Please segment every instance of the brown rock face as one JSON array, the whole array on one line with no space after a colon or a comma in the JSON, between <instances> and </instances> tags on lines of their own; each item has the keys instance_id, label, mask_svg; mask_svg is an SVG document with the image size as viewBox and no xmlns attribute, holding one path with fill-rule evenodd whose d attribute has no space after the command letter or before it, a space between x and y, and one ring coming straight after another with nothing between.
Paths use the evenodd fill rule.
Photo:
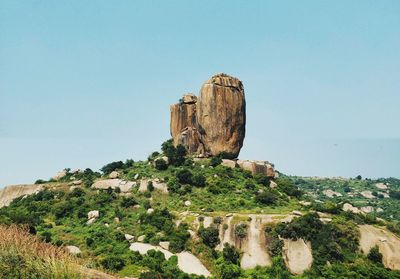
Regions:
<instances>
[{"instance_id":1,"label":"brown rock face","mask_svg":"<svg viewBox=\"0 0 400 279\"><path fill-rule=\"evenodd\" d=\"M181 144L187 147L189 153L198 153L200 145L199 135L197 129L196 113L196 109L197 97L192 94L185 94L182 98L179 103L170 106L171 114L171 120L170 127L171 135L174 141L175 145Z\"/></svg>"},{"instance_id":2,"label":"brown rock face","mask_svg":"<svg viewBox=\"0 0 400 279\"><path fill-rule=\"evenodd\" d=\"M204 83L200 91L199 100L195 96L191 94L184 95L180 102L171 106L171 133L175 145L182 144L186 146L190 154L199 154L208 156L213 155L217 155L222 152L230 153L235 157L237 157L243 144L245 133L245 124L246 120L245 101L244 91L242 82L236 78L223 74L217 74Z\"/></svg>"}]
</instances>

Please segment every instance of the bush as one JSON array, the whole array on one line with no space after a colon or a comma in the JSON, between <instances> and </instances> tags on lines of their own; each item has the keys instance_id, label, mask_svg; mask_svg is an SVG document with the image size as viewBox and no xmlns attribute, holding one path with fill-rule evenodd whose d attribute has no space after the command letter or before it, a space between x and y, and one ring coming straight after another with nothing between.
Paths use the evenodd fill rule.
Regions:
<instances>
[{"instance_id":1,"label":"bush","mask_svg":"<svg viewBox=\"0 0 400 279\"><path fill-rule=\"evenodd\" d=\"M218 156L213 156L215 157L212 157L210 161L210 165L213 167L215 167L221 164L222 163L222 159Z\"/></svg>"},{"instance_id":2,"label":"bush","mask_svg":"<svg viewBox=\"0 0 400 279\"><path fill-rule=\"evenodd\" d=\"M243 223L238 225L235 228L235 235L241 239L245 238L247 235L247 225Z\"/></svg>"},{"instance_id":3,"label":"bush","mask_svg":"<svg viewBox=\"0 0 400 279\"><path fill-rule=\"evenodd\" d=\"M383 264L382 263L382 259L383 257L379 250L379 248L378 246L374 246L369 252L367 256L368 259L375 263Z\"/></svg>"},{"instance_id":4,"label":"bush","mask_svg":"<svg viewBox=\"0 0 400 279\"><path fill-rule=\"evenodd\" d=\"M151 192L155 190L153 189L155 189L152 181L149 181L147 185L147 191Z\"/></svg>"},{"instance_id":5,"label":"bush","mask_svg":"<svg viewBox=\"0 0 400 279\"><path fill-rule=\"evenodd\" d=\"M220 242L219 235L219 231L217 228L211 227L205 228L201 227L199 231L199 235L203 242L205 244L211 248L215 248Z\"/></svg>"},{"instance_id":6,"label":"bush","mask_svg":"<svg viewBox=\"0 0 400 279\"><path fill-rule=\"evenodd\" d=\"M224 260L233 264L237 265L239 264L240 254L239 252L234 246L227 243L224 244L223 253L222 251Z\"/></svg>"},{"instance_id":7,"label":"bush","mask_svg":"<svg viewBox=\"0 0 400 279\"><path fill-rule=\"evenodd\" d=\"M176 148L173 144L172 138L162 144L162 148L161 148L163 152L168 158L169 162L171 165L180 166L185 162L186 150L186 148L182 145L177 145Z\"/></svg>"},{"instance_id":8,"label":"bush","mask_svg":"<svg viewBox=\"0 0 400 279\"><path fill-rule=\"evenodd\" d=\"M264 192L258 193L255 198L256 202L266 205L271 205L275 204L278 198L276 194L270 191L266 191Z\"/></svg>"},{"instance_id":9,"label":"bush","mask_svg":"<svg viewBox=\"0 0 400 279\"><path fill-rule=\"evenodd\" d=\"M106 269L113 271L118 271L122 270L125 265L125 261L122 259L118 257L114 256L109 256L100 261L101 265Z\"/></svg>"},{"instance_id":10,"label":"bush","mask_svg":"<svg viewBox=\"0 0 400 279\"><path fill-rule=\"evenodd\" d=\"M193 175L190 170L186 169L181 169L183 170L179 170L176 174L176 177L178 182L184 184L192 184L192 179Z\"/></svg>"},{"instance_id":11,"label":"bush","mask_svg":"<svg viewBox=\"0 0 400 279\"><path fill-rule=\"evenodd\" d=\"M121 202L121 206L125 208L127 208L133 206L137 204L137 200L136 202L135 198L131 197L123 197Z\"/></svg>"},{"instance_id":12,"label":"bush","mask_svg":"<svg viewBox=\"0 0 400 279\"><path fill-rule=\"evenodd\" d=\"M121 161L116 161L118 162L113 162L108 164L104 166L100 169L105 175L109 174L114 171L118 169L122 169L124 167L124 163Z\"/></svg>"},{"instance_id":13,"label":"bush","mask_svg":"<svg viewBox=\"0 0 400 279\"><path fill-rule=\"evenodd\" d=\"M206 177L205 179L204 175L198 174L199 175L194 175L192 181L193 185L199 187L205 187L206 185Z\"/></svg>"},{"instance_id":14,"label":"bush","mask_svg":"<svg viewBox=\"0 0 400 279\"><path fill-rule=\"evenodd\" d=\"M277 181L276 181L278 185L278 189L283 192L290 196L297 197L295 198L299 198L303 195L302 191L297 188L292 181L286 178L278 178Z\"/></svg>"},{"instance_id":15,"label":"bush","mask_svg":"<svg viewBox=\"0 0 400 279\"><path fill-rule=\"evenodd\" d=\"M158 170L162 171L167 169L168 168L168 164L167 163L164 159L160 158L156 160L155 163L155 168Z\"/></svg>"}]
</instances>

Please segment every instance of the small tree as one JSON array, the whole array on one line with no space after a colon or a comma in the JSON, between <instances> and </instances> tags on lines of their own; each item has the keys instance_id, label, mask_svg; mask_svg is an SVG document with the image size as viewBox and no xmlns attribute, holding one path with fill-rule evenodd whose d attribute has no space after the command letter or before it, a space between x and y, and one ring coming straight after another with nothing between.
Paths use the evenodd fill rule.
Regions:
<instances>
[{"instance_id":1,"label":"small tree","mask_svg":"<svg viewBox=\"0 0 400 279\"><path fill-rule=\"evenodd\" d=\"M227 243L224 244L223 253L223 257L225 261L230 262L234 264L238 265L239 263L240 254L234 246Z\"/></svg>"},{"instance_id":2,"label":"small tree","mask_svg":"<svg viewBox=\"0 0 400 279\"><path fill-rule=\"evenodd\" d=\"M207 227L209 228L200 228L199 233L201 240L202 238L203 243L212 248L215 248L220 242L219 236L219 232L217 228L211 227Z\"/></svg>"},{"instance_id":3,"label":"small tree","mask_svg":"<svg viewBox=\"0 0 400 279\"><path fill-rule=\"evenodd\" d=\"M156 160L155 161L155 168L158 170L162 171L167 169L168 167L168 166L165 160L161 158L160 158Z\"/></svg>"},{"instance_id":4,"label":"small tree","mask_svg":"<svg viewBox=\"0 0 400 279\"><path fill-rule=\"evenodd\" d=\"M369 252L367 256L367 258L373 262L377 263L382 264L382 259L383 257L379 250L379 248L378 246L374 246Z\"/></svg>"}]
</instances>

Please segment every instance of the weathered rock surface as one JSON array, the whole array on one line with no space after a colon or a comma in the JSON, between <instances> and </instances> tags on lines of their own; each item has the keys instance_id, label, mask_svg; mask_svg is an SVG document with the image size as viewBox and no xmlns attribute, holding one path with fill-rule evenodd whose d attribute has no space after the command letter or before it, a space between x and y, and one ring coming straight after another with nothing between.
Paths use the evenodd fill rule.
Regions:
<instances>
[{"instance_id":1,"label":"weathered rock surface","mask_svg":"<svg viewBox=\"0 0 400 279\"><path fill-rule=\"evenodd\" d=\"M283 252L284 260L288 269L292 274L299 275L303 273L303 272L311 267L313 260L311 249L311 243L306 243L303 239L299 239L295 241L294 240L284 239L284 245Z\"/></svg>"},{"instance_id":2,"label":"weathered rock surface","mask_svg":"<svg viewBox=\"0 0 400 279\"><path fill-rule=\"evenodd\" d=\"M197 106L197 118L201 140L205 147L205 151L213 155L223 152L231 153L235 157L237 157L243 144L245 134L246 112L246 105L243 84L239 79L223 74L217 74L203 84L200 93Z\"/></svg>"},{"instance_id":3,"label":"weathered rock surface","mask_svg":"<svg viewBox=\"0 0 400 279\"><path fill-rule=\"evenodd\" d=\"M186 273L200 275L207 277L211 276L211 274L198 258L189 252L185 251L176 254L178 261L178 265L179 269ZM129 250L136 251L143 255L147 254L148 251L153 250L159 251L163 253L166 259L168 259L174 255L174 254L163 248L159 246L154 246L150 244L136 242L131 244Z\"/></svg>"},{"instance_id":4,"label":"weathered rock surface","mask_svg":"<svg viewBox=\"0 0 400 279\"><path fill-rule=\"evenodd\" d=\"M183 96L179 103L171 106L171 122L170 126L171 134L175 145L182 144L187 148L190 154L217 155L222 152L230 153L235 157L237 157L243 144L245 133L246 111L245 98L243 86L242 82L238 79L224 74L217 74L205 82L201 88L199 98L190 93Z\"/></svg>"},{"instance_id":5,"label":"weathered rock surface","mask_svg":"<svg viewBox=\"0 0 400 279\"><path fill-rule=\"evenodd\" d=\"M72 245L64 247L66 248L68 252L74 255L77 255L81 253L81 251L77 246L73 246Z\"/></svg>"},{"instance_id":6,"label":"weathered rock surface","mask_svg":"<svg viewBox=\"0 0 400 279\"><path fill-rule=\"evenodd\" d=\"M249 171L253 174L263 174L271 178L275 177L275 173L274 166L270 163L265 161L247 160L237 160L238 165L241 169Z\"/></svg>"},{"instance_id":7,"label":"weathered rock surface","mask_svg":"<svg viewBox=\"0 0 400 279\"><path fill-rule=\"evenodd\" d=\"M24 196L31 195L37 193L43 189L43 186L34 184L35 185L14 185L8 186L1 190L0 191L0 208L6 206L7 206L15 199L19 197Z\"/></svg>"},{"instance_id":8,"label":"weathered rock surface","mask_svg":"<svg viewBox=\"0 0 400 279\"><path fill-rule=\"evenodd\" d=\"M97 189L106 189L110 188L114 189L118 187L119 189L120 187L121 192L129 192L134 185L136 185L136 183L135 182L127 181L119 179L105 179L103 180L99 180L94 183L91 187Z\"/></svg>"},{"instance_id":9,"label":"weathered rock surface","mask_svg":"<svg viewBox=\"0 0 400 279\"><path fill-rule=\"evenodd\" d=\"M140 181L139 190L141 192L145 192L148 190L148 186L150 182L151 182L155 190L158 190L166 194L168 193L168 188L166 183L162 182L161 183L159 179L143 179Z\"/></svg>"},{"instance_id":10,"label":"weathered rock surface","mask_svg":"<svg viewBox=\"0 0 400 279\"><path fill-rule=\"evenodd\" d=\"M377 245L379 248L380 253L382 253L384 267L395 270L400 270L400 239L392 233L384 229L379 228L371 225L359 225L360 235L360 247L363 253L368 254L371 248Z\"/></svg>"},{"instance_id":11,"label":"weathered rock surface","mask_svg":"<svg viewBox=\"0 0 400 279\"><path fill-rule=\"evenodd\" d=\"M179 103L170 106L171 114L170 131L175 145L182 144L187 148L189 153L196 153L200 151L200 144L201 146L199 135L197 128L196 108L197 98L194 94L185 94L182 98Z\"/></svg>"}]
</instances>

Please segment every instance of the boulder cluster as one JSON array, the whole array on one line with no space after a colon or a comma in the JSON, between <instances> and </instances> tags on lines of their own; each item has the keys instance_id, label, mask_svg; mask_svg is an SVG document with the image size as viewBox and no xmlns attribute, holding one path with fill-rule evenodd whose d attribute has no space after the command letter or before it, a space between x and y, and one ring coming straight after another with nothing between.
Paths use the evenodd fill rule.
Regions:
<instances>
[{"instance_id":1,"label":"boulder cluster","mask_svg":"<svg viewBox=\"0 0 400 279\"><path fill-rule=\"evenodd\" d=\"M201 88L199 98L192 94L186 94L180 99L178 103L171 106L171 122L170 126L171 134L175 145L182 144L187 148L189 154L193 154L202 157L214 156L224 152L235 158L238 156L244 140L245 135L246 109L244 90L242 82L238 79L225 74L217 74L205 82Z\"/></svg>"}]
</instances>

